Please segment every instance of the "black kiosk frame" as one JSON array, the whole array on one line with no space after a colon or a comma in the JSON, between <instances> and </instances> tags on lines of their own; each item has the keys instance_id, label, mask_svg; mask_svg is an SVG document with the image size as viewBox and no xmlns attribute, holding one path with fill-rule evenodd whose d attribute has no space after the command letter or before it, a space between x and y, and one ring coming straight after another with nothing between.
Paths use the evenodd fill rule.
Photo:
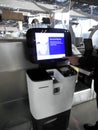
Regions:
<instances>
[{"instance_id":1,"label":"black kiosk frame","mask_svg":"<svg viewBox=\"0 0 98 130\"><path fill-rule=\"evenodd\" d=\"M60 62L65 61L65 58L62 57L64 57L72 55L71 37L70 32L68 30L62 29L46 28L32 28L27 31L26 37L27 49L26 48L28 56L28 57L31 62L36 63L43 67L44 67L45 64L45 68L46 67L50 65L54 67L56 64L56 63Z\"/></svg>"}]
</instances>

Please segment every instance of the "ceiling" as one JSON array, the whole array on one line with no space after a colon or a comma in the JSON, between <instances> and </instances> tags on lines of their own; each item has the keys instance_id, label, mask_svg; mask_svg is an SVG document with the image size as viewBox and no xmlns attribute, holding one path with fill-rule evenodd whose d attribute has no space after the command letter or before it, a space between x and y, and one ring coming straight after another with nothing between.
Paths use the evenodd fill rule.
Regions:
<instances>
[{"instance_id":1,"label":"ceiling","mask_svg":"<svg viewBox=\"0 0 98 130\"><path fill-rule=\"evenodd\" d=\"M98 5L98 0L72 0L70 1L79 2L86 3L92 5L93 4L94 5ZM48 3L59 2L66 2L68 0L47 0ZM46 2L46 0L25 0L28 1L39 1L42 2L40 1Z\"/></svg>"},{"instance_id":2,"label":"ceiling","mask_svg":"<svg viewBox=\"0 0 98 130\"><path fill-rule=\"evenodd\" d=\"M88 4L97 6L98 4L98 0L71 0L77 2L88 3Z\"/></svg>"}]
</instances>

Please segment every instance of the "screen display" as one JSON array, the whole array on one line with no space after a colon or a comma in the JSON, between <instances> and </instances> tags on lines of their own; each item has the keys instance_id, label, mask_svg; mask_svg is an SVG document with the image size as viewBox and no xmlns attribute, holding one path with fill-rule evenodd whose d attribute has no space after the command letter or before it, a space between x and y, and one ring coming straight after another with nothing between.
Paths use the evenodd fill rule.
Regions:
<instances>
[{"instance_id":1,"label":"screen display","mask_svg":"<svg viewBox=\"0 0 98 130\"><path fill-rule=\"evenodd\" d=\"M64 57L65 57L66 53L65 42L64 37L64 33L35 33L35 42L36 46L37 60L43 60L58 59Z\"/></svg>"}]
</instances>

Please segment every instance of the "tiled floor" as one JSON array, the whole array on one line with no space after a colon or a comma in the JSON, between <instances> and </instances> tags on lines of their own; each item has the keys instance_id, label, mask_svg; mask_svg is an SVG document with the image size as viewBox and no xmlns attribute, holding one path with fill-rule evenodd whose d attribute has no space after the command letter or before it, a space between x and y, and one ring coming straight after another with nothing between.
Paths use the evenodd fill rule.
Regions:
<instances>
[{"instance_id":1,"label":"tiled floor","mask_svg":"<svg viewBox=\"0 0 98 130\"><path fill-rule=\"evenodd\" d=\"M21 102L11 103L10 106L7 104L2 104L0 107L0 130L33 130L32 126L30 113L29 108L27 102L23 101ZM96 105L96 100L91 100L93 101L86 102L72 107L70 118L68 130L84 130L83 125L85 123L95 123L98 118L98 111Z\"/></svg>"}]
</instances>

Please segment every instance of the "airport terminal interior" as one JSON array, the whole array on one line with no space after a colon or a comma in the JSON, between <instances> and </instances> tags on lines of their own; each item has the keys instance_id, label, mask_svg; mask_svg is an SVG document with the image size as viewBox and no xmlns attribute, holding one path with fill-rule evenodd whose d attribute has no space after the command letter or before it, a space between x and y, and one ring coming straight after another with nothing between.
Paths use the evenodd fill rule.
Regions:
<instances>
[{"instance_id":1,"label":"airport terminal interior","mask_svg":"<svg viewBox=\"0 0 98 130\"><path fill-rule=\"evenodd\" d=\"M0 130L85 130L83 126L86 123L95 124L98 119L98 112L96 100L96 94L94 90L93 68L83 67L75 65L72 65L66 56L70 56L74 55L78 57L81 57L89 53L91 55L98 56L98 1L96 0L0 0Z\"/></svg>"}]
</instances>

